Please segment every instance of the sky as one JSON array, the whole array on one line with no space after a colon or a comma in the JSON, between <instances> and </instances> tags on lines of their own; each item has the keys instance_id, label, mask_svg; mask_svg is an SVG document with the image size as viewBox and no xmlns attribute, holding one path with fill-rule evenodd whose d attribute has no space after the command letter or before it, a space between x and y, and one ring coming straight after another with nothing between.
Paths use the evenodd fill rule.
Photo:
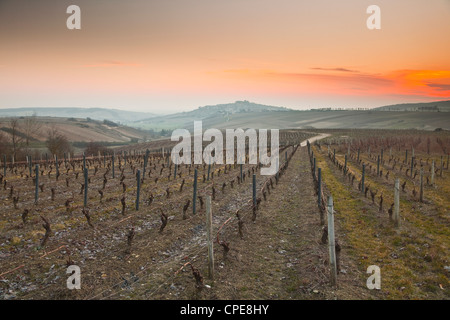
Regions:
<instances>
[{"instance_id":1,"label":"sky","mask_svg":"<svg viewBox=\"0 0 450 320\"><path fill-rule=\"evenodd\" d=\"M31 107L99 107L162 113L192 110L200 106L247 100L258 103L299 109L328 107L343 108L367 108L398 103L450 100L450 0L328 0L157 0L40 0L0 0L0 108ZM81 8L81 30L69 30L65 23L71 15L65 12L71 4ZM370 5L379 5L381 12L381 30L369 30L366 23L370 15L366 11Z\"/></svg>"}]
</instances>

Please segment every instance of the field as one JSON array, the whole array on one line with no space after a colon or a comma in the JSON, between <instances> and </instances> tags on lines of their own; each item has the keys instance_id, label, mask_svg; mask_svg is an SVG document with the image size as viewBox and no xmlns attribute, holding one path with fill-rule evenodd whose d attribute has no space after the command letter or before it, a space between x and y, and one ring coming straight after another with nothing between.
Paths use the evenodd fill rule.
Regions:
<instances>
[{"instance_id":1,"label":"field","mask_svg":"<svg viewBox=\"0 0 450 320\"><path fill-rule=\"evenodd\" d=\"M434 130L438 128L449 130L448 112L411 112L368 110L340 110L320 111L316 110L306 111L296 110L241 112L226 114L221 112L209 113L196 110L189 112L144 119L128 124L145 129L166 129L185 128L192 129L194 121L202 120L205 127L211 127L220 129L229 128L274 128L289 129L293 128L300 129L337 129L342 128L363 129L403 129Z\"/></svg>"},{"instance_id":2,"label":"field","mask_svg":"<svg viewBox=\"0 0 450 320\"><path fill-rule=\"evenodd\" d=\"M449 142L447 134L409 132L390 134L383 131L377 132L363 131L359 132L335 132L335 137L321 145L312 146L313 156L316 160L316 166L322 169L326 192L335 198L336 217L346 232L345 236L348 248L359 264L374 264L381 267L384 287L380 292L383 298L406 299L424 299L428 298L443 299L449 297L448 274L450 234L449 225L449 208L448 155ZM399 227L396 226L393 215L394 205L394 182L399 179L400 211ZM362 183L362 168L364 164L364 187ZM423 169L422 185L420 178Z\"/></svg>"},{"instance_id":3,"label":"field","mask_svg":"<svg viewBox=\"0 0 450 320\"><path fill-rule=\"evenodd\" d=\"M174 166L160 150L164 143L144 144L117 149L115 156L87 158L88 190L86 199L82 159L58 162L58 176L55 162L38 162L39 166L38 200L35 204L36 179L27 163L18 163L1 170L0 209L0 297L4 299L449 299L449 196L448 157L450 137L445 131L435 132L372 130L290 130L280 132L280 170L275 176L262 176L258 166L246 164L241 169L240 165L224 165ZM328 195L333 195L338 261L337 287L331 286L328 247L320 216L327 213L324 203ZM211 195L212 233L214 244L214 280L209 277L206 229L206 197ZM390 216L395 177L406 185L400 192L400 220L398 228ZM81 271L81 290L68 290L66 269L69 265L78 265ZM369 265L378 265L381 271L381 290L369 290L366 285ZM198 172L196 209L194 214L193 197L195 168ZM421 166L424 170L423 198L420 202L419 182ZM299 143L322 133L327 133L308 146ZM136 209L138 169L140 173L139 205ZM364 192L360 183L363 163L365 167ZM256 182L256 196L253 203L253 174ZM318 168L321 169L321 192L318 186ZM430 171L433 159L435 164L433 179ZM151 150L146 161L145 149ZM384 150L378 167L378 158ZM411 166L412 152L415 158Z\"/></svg>"},{"instance_id":4,"label":"field","mask_svg":"<svg viewBox=\"0 0 450 320\"><path fill-rule=\"evenodd\" d=\"M130 142L132 139L141 140L147 133L134 128L121 126L109 126L101 121L77 118L36 117L37 129L30 133L30 140L32 147L36 145L41 147L47 139L49 130L55 128L71 142L78 141L83 141L87 142L91 141L100 142ZM8 129L11 118L3 117L0 120L0 132L9 138L9 133ZM19 126L18 131L21 136L25 135L24 129L27 125L25 121L30 118L24 117L19 119Z\"/></svg>"}]
</instances>

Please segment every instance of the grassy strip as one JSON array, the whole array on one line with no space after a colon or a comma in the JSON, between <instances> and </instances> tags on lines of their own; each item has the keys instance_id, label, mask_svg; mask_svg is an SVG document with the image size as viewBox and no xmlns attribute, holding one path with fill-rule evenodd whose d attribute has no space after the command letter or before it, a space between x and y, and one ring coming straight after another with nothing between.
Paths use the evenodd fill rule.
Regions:
<instances>
[{"instance_id":1,"label":"grassy strip","mask_svg":"<svg viewBox=\"0 0 450 320\"><path fill-rule=\"evenodd\" d=\"M435 176L435 186L426 186L426 176L430 175L426 169L427 165L424 165L424 188L425 198L433 202L439 204L436 209L440 218L446 219L448 221L449 217L448 213L450 210L450 185L445 178L445 173L442 178L438 175ZM412 179L410 175L406 175L399 170L393 170L386 165L380 164L380 169L384 172L391 171L396 177L400 178L404 181L406 180L415 185L419 183L416 180ZM376 161L368 157L369 156L360 155L360 159L367 164L368 161L376 167ZM344 156L336 155L336 159L340 159L343 164L344 161ZM348 164L355 163L355 159L348 158ZM432 157L431 160L435 160L435 163L438 164L439 159L435 159ZM371 171L367 169L366 173L373 175ZM410 165L406 165L405 169L410 168ZM440 167L438 165L435 169Z\"/></svg>"},{"instance_id":2,"label":"grassy strip","mask_svg":"<svg viewBox=\"0 0 450 320\"><path fill-rule=\"evenodd\" d=\"M420 203L416 201L411 201L409 197L405 197L405 195L402 191L400 195L401 203L401 217L411 223L416 227L425 229L428 234L432 234L438 236L446 236L446 239L450 234L450 230L446 224L439 223L438 221L430 217L424 216L420 211L422 207ZM393 203L393 186L386 186L386 183L379 183L380 178L372 177L366 170L365 181L365 185L366 187L370 186L370 189L378 191L377 195L383 194L385 207L392 203ZM347 167L356 175L361 176L359 168L355 168L351 161L347 161ZM434 203L440 203L436 208L438 211L441 207L441 203L436 201L428 191L425 192L427 198ZM418 215L416 209L420 209ZM433 194L439 193L437 191ZM338 159L337 155L335 159Z\"/></svg>"},{"instance_id":3,"label":"grassy strip","mask_svg":"<svg viewBox=\"0 0 450 320\"><path fill-rule=\"evenodd\" d=\"M365 273L368 266L374 264L381 268L382 286L382 295L389 299L429 298L429 293L435 293L440 290L439 284L449 285L441 262L433 260L432 270L424 270L420 276L416 271L427 268L423 261L418 262L417 255L418 245L428 243L426 240L421 242L417 234L411 235L405 223L400 230L395 230L390 223L380 225L380 220L363 196L355 195L346 185L339 181L333 171L328 165L328 161L315 149L316 162L318 167L322 168L323 177L334 199L334 204L337 211L337 220L345 231L345 235L351 247L351 252L358 261L361 267L361 271ZM414 226L419 225L420 231L418 235L422 236L430 228L436 229L436 225L427 225L424 231L421 223L430 223L419 218L413 221ZM441 247L439 243L432 243L437 246L434 250L446 252L445 247ZM401 207L405 209L406 201L401 201ZM443 238L446 232L445 230L440 233ZM403 209L402 216L407 210ZM369 180L372 186L376 185ZM425 290L420 289L425 285ZM434 236L431 242L435 242ZM430 275L428 271L434 271Z\"/></svg>"}]
</instances>

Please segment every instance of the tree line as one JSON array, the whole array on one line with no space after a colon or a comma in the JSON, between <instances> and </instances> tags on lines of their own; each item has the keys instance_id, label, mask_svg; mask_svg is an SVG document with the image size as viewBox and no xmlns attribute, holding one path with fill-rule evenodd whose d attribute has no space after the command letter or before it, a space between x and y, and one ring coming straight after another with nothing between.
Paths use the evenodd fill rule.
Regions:
<instances>
[{"instance_id":1,"label":"tree line","mask_svg":"<svg viewBox=\"0 0 450 320\"><path fill-rule=\"evenodd\" d=\"M35 159L40 158L44 150L36 148L36 143L42 142L35 137L46 136L45 147L52 156L57 156L61 158L65 154L69 154L73 156L74 148L66 136L58 130L58 128L54 125L49 128L44 129L41 123L35 114L28 117L15 117L3 122L0 128L0 155L7 155L9 162L13 156L15 161L24 161L28 155L34 156ZM86 143L85 150L85 154L98 154L98 152L104 152L108 149L99 143L93 142ZM46 130L46 132L41 131Z\"/></svg>"}]
</instances>

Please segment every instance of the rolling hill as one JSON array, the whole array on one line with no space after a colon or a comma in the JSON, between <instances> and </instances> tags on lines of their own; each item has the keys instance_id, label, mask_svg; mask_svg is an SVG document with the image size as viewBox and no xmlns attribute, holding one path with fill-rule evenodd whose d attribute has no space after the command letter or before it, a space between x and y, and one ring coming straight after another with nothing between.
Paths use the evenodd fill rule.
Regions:
<instances>
[{"instance_id":1,"label":"rolling hill","mask_svg":"<svg viewBox=\"0 0 450 320\"><path fill-rule=\"evenodd\" d=\"M155 114L146 112L137 112L114 109L98 108L5 108L0 110L0 117L13 117L30 116L34 114L40 117L78 118L88 118L102 121L105 119L116 122L124 123L142 118L150 118L156 115Z\"/></svg>"},{"instance_id":2,"label":"rolling hill","mask_svg":"<svg viewBox=\"0 0 450 320\"><path fill-rule=\"evenodd\" d=\"M203 106L189 112L181 112L162 116L150 113L98 108L36 108L0 109L0 121L6 121L2 117L18 117L32 115L35 111L40 121L57 123L60 129L68 135L73 142L88 139L99 141L129 141L134 138L143 139L150 134L139 130L170 131L179 128L184 128L192 130L194 121L203 121L203 128L250 128L309 129L313 128L322 129L352 128L359 129L409 129L432 130L439 128L450 130L450 100L425 103L411 103L385 106L367 110L335 110L329 109L295 110L286 108L259 104L246 101L237 101L233 103ZM103 121L105 119L123 124L128 127L107 127L101 122L95 120Z\"/></svg>"},{"instance_id":3,"label":"rolling hill","mask_svg":"<svg viewBox=\"0 0 450 320\"><path fill-rule=\"evenodd\" d=\"M450 100L445 101L437 101L426 103L409 103L392 105L384 106L373 109L373 110L384 111L410 111L410 112L414 111L421 112L427 111L436 112L450 112Z\"/></svg>"},{"instance_id":4,"label":"rolling hill","mask_svg":"<svg viewBox=\"0 0 450 320\"><path fill-rule=\"evenodd\" d=\"M163 130L172 130L178 128L192 128L194 121L202 120L205 127L223 128L235 124L235 120L250 115L262 120L266 115L270 115L278 117L279 115L293 110L285 108L258 104L245 101L237 101L234 103L204 106L192 111L172 114L164 116L159 116L140 120L128 123L132 126L144 129L152 129L156 131ZM258 125L256 121L250 121L248 127ZM248 126L243 122L238 120L237 126Z\"/></svg>"},{"instance_id":5,"label":"rolling hill","mask_svg":"<svg viewBox=\"0 0 450 320\"><path fill-rule=\"evenodd\" d=\"M450 113L437 112L434 108L429 109L415 104L408 107L411 112L391 112L403 110L389 106L368 110L313 110L303 111L257 104L246 101L238 101L230 104L201 107L193 111L149 118L129 123L129 125L146 129L161 130L173 130L177 128L184 128L192 130L194 121L202 120L204 128L216 128L220 129L231 128L273 128L286 129L290 128L305 129L315 128L320 129L333 128L384 129L410 129L433 130L437 128L450 129ZM449 102L436 102L428 105L438 104L440 109L445 109Z\"/></svg>"},{"instance_id":6,"label":"rolling hill","mask_svg":"<svg viewBox=\"0 0 450 320\"><path fill-rule=\"evenodd\" d=\"M88 142L92 141L114 143L127 143L148 138L149 134L139 129L135 128L118 125L107 121L104 122L93 120L70 118L46 117L36 117L37 127L31 134L31 141L37 143L46 141L50 129L54 127L71 142ZM0 133L7 137L10 135L9 124L11 118L0 118ZM18 135L23 137L25 134L25 127L26 123L24 118L19 118L19 122Z\"/></svg>"}]
</instances>

